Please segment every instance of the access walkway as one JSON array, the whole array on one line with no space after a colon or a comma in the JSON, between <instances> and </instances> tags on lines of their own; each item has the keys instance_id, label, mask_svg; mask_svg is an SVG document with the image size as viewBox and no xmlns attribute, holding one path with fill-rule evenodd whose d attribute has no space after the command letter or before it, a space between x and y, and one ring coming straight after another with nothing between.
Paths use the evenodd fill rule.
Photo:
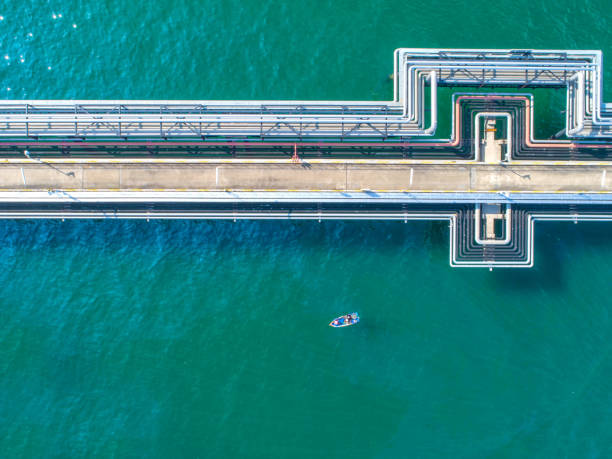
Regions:
<instances>
[{"instance_id":1,"label":"access walkway","mask_svg":"<svg viewBox=\"0 0 612 459\"><path fill-rule=\"evenodd\" d=\"M104 190L128 191L234 191L317 191L422 192L437 193L460 192L587 193L612 193L612 164L608 162L526 162L489 164L465 161L372 161L318 160L296 163L286 160L147 160L26 159L22 160L5 160L0 165L0 190L40 190L59 189L79 191Z\"/></svg>"}]
</instances>

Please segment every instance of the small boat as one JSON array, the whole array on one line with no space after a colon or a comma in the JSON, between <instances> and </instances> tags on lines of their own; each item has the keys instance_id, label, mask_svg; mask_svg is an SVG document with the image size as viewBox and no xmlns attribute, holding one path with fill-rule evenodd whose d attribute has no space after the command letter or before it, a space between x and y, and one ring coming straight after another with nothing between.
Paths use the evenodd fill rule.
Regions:
<instances>
[{"instance_id":1,"label":"small boat","mask_svg":"<svg viewBox=\"0 0 612 459\"><path fill-rule=\"evenodd\" d=\"M360 319L358 313L354 311L354 313L344 315L337 318L328 324L332 327L344 327L352 325L358 323Z\"/></svg>"}]
</instances>

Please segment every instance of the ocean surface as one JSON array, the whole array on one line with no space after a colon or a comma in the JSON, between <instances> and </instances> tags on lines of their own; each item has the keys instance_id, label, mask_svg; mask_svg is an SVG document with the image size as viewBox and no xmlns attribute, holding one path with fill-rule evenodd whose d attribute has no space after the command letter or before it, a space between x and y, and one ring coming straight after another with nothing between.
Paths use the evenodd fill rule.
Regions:
<instances>
[{"instance_id":1,"label":"ocean surface","mask_svg":"<svg viewBox=\"0 0 612 459\"><path fill-rule=\"evenodd\" d=\"M448 261L449 228L445 223L347 222L88 221L0 221L0 457L371 458L612 458L612 226L604 223L536 223L535 268L528 270L450 269ZM34 1L0 3L0 96L9 99L66 98L93 99L392 99L392 52L397 47L576 48L604 50L606 101L612 101L612 16L609 1L413 1L107 1ZM562 117L557 96L536 96L539 132L548 133ZM336 315L359 310L360 325L336 331L326 325Z\"/></svg>"}]
</instances>

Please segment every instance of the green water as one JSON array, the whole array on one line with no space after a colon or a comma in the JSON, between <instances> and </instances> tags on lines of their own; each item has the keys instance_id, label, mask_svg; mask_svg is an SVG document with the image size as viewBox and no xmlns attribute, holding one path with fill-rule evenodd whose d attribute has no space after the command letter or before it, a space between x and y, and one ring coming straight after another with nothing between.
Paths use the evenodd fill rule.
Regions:
<instances>
[{"instance_id":1,"label":"green water","mask_svg":"<svg viewBox=\"0 0 612 459\"><path fill-rule=\"evenodd\" d=\"M339 222L258 222L0 221L0 457L200 457L207 458L610 457L612 453L612 304L612 241L609 224L536 224L535 268L528 270L487 270L451 269L448 264L448 227L439 223ZM608 2L426 2L374 1L270 2L231 1L13 2L1 5L0 94L7 98L391 99L392 50L398 47L596 48L612 59L612 24ZM334 331L326 324L336 315L355 310L363 317L359 326ZM605 66L606 100L612 100L612 65Z\"/></svg>"}]
</instances>

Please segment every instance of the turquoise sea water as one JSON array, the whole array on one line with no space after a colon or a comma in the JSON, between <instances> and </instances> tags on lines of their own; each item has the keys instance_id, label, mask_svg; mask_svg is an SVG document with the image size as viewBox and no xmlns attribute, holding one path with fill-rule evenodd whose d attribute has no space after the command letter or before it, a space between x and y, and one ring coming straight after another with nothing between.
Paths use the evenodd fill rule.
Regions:
<instances>
[{"instance_id":1,"label":"turquoise sea water","mask_svg":"<svg viewBox=\"0 0 612 459\"><path fill-rule=\"evenodd\" d=\"M404 458L411 457L610 457L612 453L612 285L612 227L607 224L536 224L536 264L532 270L452 270L448 264L448 227L441 223L337 222L258 222L2 221L0 229L0 457ZM392 49L402 46L424 47L599 48L612 60L612 22L608 2L446 2L354 1L284 2L247 1L13 2L2 4L0 27L0 94L6 98L391 99ZM358 326L336 331L326 325L334 316L356 309L363 319ZM612 100L612 65L605 66L606 100Z\"/></svg>"}]
</instances>

